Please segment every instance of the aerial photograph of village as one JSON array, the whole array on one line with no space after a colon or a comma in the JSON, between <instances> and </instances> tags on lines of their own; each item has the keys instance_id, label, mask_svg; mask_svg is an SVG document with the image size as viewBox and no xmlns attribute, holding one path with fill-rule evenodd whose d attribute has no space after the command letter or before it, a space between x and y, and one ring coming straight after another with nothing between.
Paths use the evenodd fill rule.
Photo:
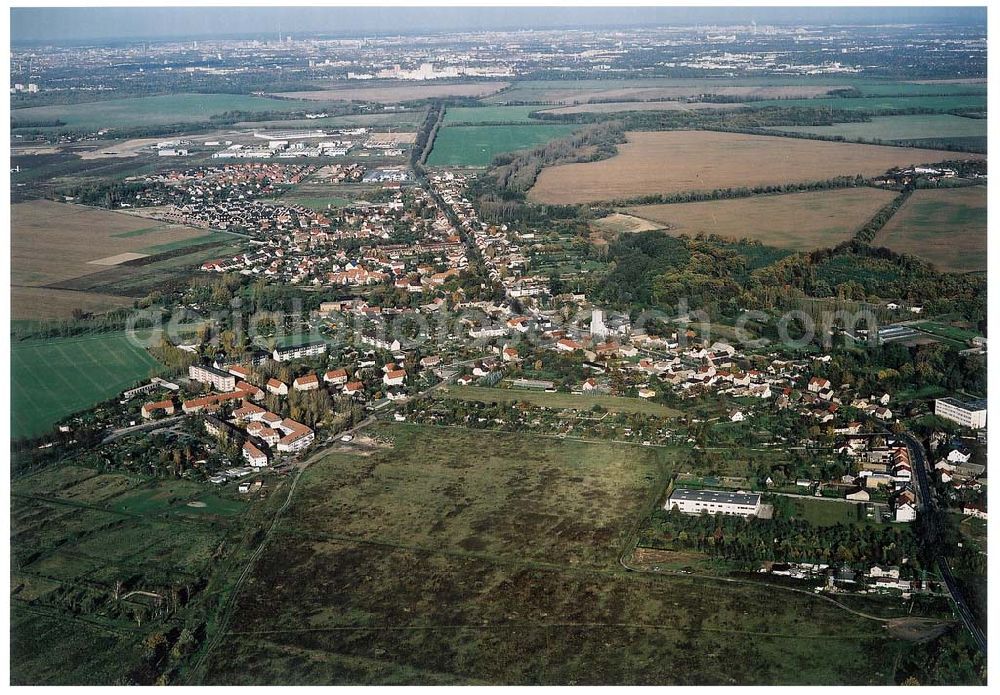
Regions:
<instances>
[{"instance_id":1,"label":"aerial photograph of village","mask_svg":"<svg viewBox=\"0 0 1000 695\"><path fill-rule=\"evenodd\" d=\"M987 684L987 12L984 6L599 7L601 6L21 7L9 8L9 685L950 686Z\"/></svg>"}]
</instances>

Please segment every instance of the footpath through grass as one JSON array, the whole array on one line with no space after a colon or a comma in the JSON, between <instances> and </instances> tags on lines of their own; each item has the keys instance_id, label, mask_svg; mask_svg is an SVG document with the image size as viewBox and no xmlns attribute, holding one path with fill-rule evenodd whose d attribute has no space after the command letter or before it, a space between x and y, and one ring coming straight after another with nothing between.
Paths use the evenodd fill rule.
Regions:
<instances>
[{"instance_id":1,"label":"footpath through grass","mask_svg":"<svg viewBox=\"0 0 1000 695\"><path fill-rule=\"evenodd\" d=\"M607 395L592 395L557 392L534 391L470 386L449 386L434 392L437 398L477 401L487 403L502 403L523 402L542 407L557 409L568 409L586 411L596 406L600 406L611 412L633 414L638 413L652 416L671 417L677 416L681 412L663 405L635 398L619 397Z\"/></svg>"}]
</instances>

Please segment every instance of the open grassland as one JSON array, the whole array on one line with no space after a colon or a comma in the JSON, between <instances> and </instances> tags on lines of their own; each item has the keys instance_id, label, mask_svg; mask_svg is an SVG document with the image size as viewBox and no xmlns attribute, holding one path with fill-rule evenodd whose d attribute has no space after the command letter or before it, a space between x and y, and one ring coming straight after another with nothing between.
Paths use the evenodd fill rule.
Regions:
<instances>
[{"instance_id":1,"label":"open grassland","mask_svg":"<svg viewBox=\"0 0 1000 695\"><path fill-rule=\"evenodd\" d=\"M55 128L96 130L103 128L122 128L164 125L179 123L198 123L210 121L211 117L228 111L265 112L273 111L286 112L314 109L315 105L300 101L234 94L174 94L172 95L115 99L76 104L42 106L11 110L12 126L16 128L19 122L59 120L67 125Z\"/></svg>"},{"instance_id":2,"label":"open grassland","mask_svg":"<svg viewBox=\"0 0 1000 695\"><path fill-rule=\"evenodd\" d=\"M508 82L471 82L467 83L445 83L424 85L409 83L394 83L375 86L352 86L344 85L325 90L281 93L276 95L284 98L314 101L363 101L389 103L395 103L452 96L461 97L480 97L492 94L508 86Z\"/></svg>"},{"instance_id":3,"label":"open grassland","mask_svg":"<svg viewBox=\"0 0 1000 695\"><path fill-rule=\"evenodd\" d=\"M225 579L224 552L239 542L234 531L247 503L227 498L230 513L178 519L168 515L187 508L187 501L205 499L205 486L185 480L152 480L133 475L107 474L82 466L56 465L11 481L11 681L15 684L78 685L110 685L132 681L146 650L142 644L150 634L162 633L177 625L194 626L205 617L190 613L202 598L191 587ZM135 588L170 599L172 588L185 597L183 608L172 602L173 619L167 623L154 619L155 596L132 593ZM113 598L118 581L123 587L118 598ZM51 658L57 648L61 658Z\"/></svg>"},{"instance_id":4,"label":"open grassland","mask_svg":"<svg viewBox=\"0 0 1000 695\"><path fill-rule=\"evenodd\" d=\"M919 115L875 117L868 122L860 123L844 123L826 126L785 126L773 129L783 132L818 135L826 137L838 137L850 140L874 140L908 142L933 140L961 142L965 139L978 139L985 142L987 123L986 119L975 119L946 114L923 114Z\"/></svg>"},{"instance_id":5,"label":"open grassland","mask_svg":"<svg viewBox=\"0 0 1000 695\"><path fill-rule=\"evenodd\" d=\"M441 128L435 138L433 148L427 160L427 166L455 166L486 167L496 155L517 150L528 149L544 143L570 134L577 126L571 125L503 125L501 126L450 126Z\"/></svg>"},{"instance_id":6,"label":"open grassland","mask_svg":"<svg viewBox=\"0 0 1000 695\"><path fill-rule=\"evenodd\" d=\"M631 198L644 195L758 186L824 180L840 175L877 175L895 166L937 162L956 155L942 151L830 142L719 132L688 131L640 132L628 133L628 142L619 146L618 155L602 161L561 165L543 169L529 195L533 201L554 204L577 203ZM963 158L981 159L983 155L963 154Z\"/></svg>"},{"instance_id":7,"label":"open grassland","mask_svg":"<svg viewBox=\"0 0 1000 695\"><path fill-rule=\"evenodd\" d=\"M853 616L811 597L788 593L775 600L773 589L626 572L616 561L663 489L671 461L663 451L542 439L521 435L395 425L382 430L395 444L368 457L332 454L305 473L297 495L239 597L228 633L197 676L200 682L245 685L263 683L308 684L638 684L889 683L898 646L879 624Z\"/></svg>"},{"instance_id":8,"label":"open grassland","mask_svg":"<svg viewBox=\"0 0 1000 695\"><path fill-rule=\"evenodd\" d=\"M852 111L861 110L880 111L919 108L945 112L958 109L967 110L977 109L985 111L987 106L985 93L981 95L955 96L922 96L834 98L776 99L753 102L753 106L764 107L773 106L790 107L823 108Z\"/></svg>"},{"instance_id":9,"label":"open grassland","mask_svg":"<svg viewBox=\"0 0 1000 695\"><path fill-rule=\"evenodd\" d=\"M582 104L546 109L543 113L550 114L607 113L612 113L634 111L689 111L715 109L720 110L729 110L746 108L746 104L734 103L718 103L675 101L652 101L646 102L634 101L626 102L602 102L587 104Z\"/></svg>"},{"instance_id":10,"label":"open grassland","mask_svg":"<svg viewBox=\"0 0 1000 695\"><path fill-rule=\"evenodd\" d=\"M775 99L799 97L807 98L827 95L831 90L846 88L845 83L803 84L777 78L772 80L665 79L650 78L634 80L603 80L529 81L517 82L512 87L483 100L495 103L528 102L572 105L597 100L608 102L619 100L641 101L688 98L706 94L763 99Z\"/></svg>"},{"instance_id":11,"label":"open grassland","mask_svg":"<svg viewBox=\"0 0 1000 695\"><path fill-rule=\"evenodd\" d=\"M167 255L166 261L176 262L177 258L187 255L178 252L190 247L193 254L206 247L216 247L233 240L232 236L105 210L43 200L12 205L12 267L11 282L14 294L13 314L15 318L67 318L76 309L100 311L131 304L130 295L96 281L108 274L127 274L148 271L158 263L157 256Z\"/></svg>"},{"instance_id":12,"label":"open grassland","mask_svg":"<svg viewBox=\"0 0 1000 695\"><path fill-rule=\"evenodd\" d=\"M451 107L446 110L444 125L466 124L473 125L488 123L539 123L537 119L530 118L529 114L540 110L539 106L485 106L483 107Z\"/></svg>"},{"instance_id":13,"label":"open grassland","mask_svg":"<svg viewBox=\"0 0 1000 695\"><path fill-rule=\"evenodd\" d=\"M673 235L713 234L734 239L749 238L770 246L800 251L831 247L849 239L882 207L895 197L895 192L871 188L853 188L725 200L663 205L634 206L625 210L631 215L651 221Z\"/></svg>"},{"instance_id":14,"label":"open grassland","mask_svg":"<svg viewBox=\"0 0 1000 695\"><path fill-rule=\"evenodd\" d=\"M910 198L876 236L874 243L898 252L918 256L933 263L939 270L956 272L985 271L987 267L987 188L982 186L964 188L915 191Z\"/></svg>"},{"instance_id":15,"label":"open grassland","mask_svg":"<svg viewBox=\"0 0 1000 695\"><path fill-rule=\"evenodd\" d=\"M663 405L635 398L618 397L598 394L594 395L508 389L468 386L449 386L436 392L435 396L440 398L477 401L487 403L507 403L522 402L553 409L589 410L595 406L600 406L612 412L627 413L638 413L652 416L667 417L675 417L681 413Z\"/></svg>"},{"instance_id":16,"label":"open grassland","mask_svg":"<svg viewBox=\"0 0 1000 695\"><path fill-rule=\"evenodd\" d=\"M45 434L59 419L111 397L131 385L149 376L158 364L145 350L132 344L122 333L94 337L53 339L42 341L14 342L11 347L12 434L14 438Z\"/></svg>"}]
</instances>

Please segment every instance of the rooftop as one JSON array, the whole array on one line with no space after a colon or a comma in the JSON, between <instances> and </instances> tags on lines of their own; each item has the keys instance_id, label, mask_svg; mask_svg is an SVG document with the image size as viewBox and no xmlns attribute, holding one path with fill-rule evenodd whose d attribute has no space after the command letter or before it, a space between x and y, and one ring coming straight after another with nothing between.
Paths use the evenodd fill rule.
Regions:
<instances>
[{"instance_id":1,"label":"rooftop","mask_svg":"<svg viewBox=\"0 0 1000 695\"><path fill-rule=\"evenodd\" d=\"M737 493L714 490L677 489L671 494L670 501L672 502L680 500L713 503L720 503L755 506L760 503L760 495L753 493Z\"/></svg>"}]
</instances>

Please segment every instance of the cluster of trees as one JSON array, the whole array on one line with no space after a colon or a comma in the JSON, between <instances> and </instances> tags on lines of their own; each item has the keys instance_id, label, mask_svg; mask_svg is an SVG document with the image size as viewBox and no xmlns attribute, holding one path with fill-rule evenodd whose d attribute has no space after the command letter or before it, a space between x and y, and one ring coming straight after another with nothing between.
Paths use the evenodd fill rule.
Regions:
<instances>
[{"instance_id":1,"label":"cluster of trees","mask_svg":"<svg viewBox=\"0 0 1000 695\"><path fill-rule=\"evenodd\" d=\"M611 200L603 204L609 209L622 206L662 204L724 200L766 195L862 187L868 185L868 180L860 174L855 176L839 176L819 181L717 189L709 191L689 191L670 193L649 194L632 198Z\"/></svg>"},{"instance_id":2,"label":"cluster of trees","mask_svg":"<svg viewBox=\"0 0 1000 695\"><path fill-rule=\"evenodd\" d=\"M792 518L756 519L749 521L743 517L722 515L685 515L676 510L667 511L660 509L653 514L649 524L642 532L640 544L650 547L680 550L696 550L727 561L747 570L755 570L761 561L826 563L867 569L874 564L900 565L906 557L911 565L917 556L917 538L906 528L899 530L890 526L860 526L841 524L830 526L816 526L806 521Z\"/></svg>"}]
</instances>

